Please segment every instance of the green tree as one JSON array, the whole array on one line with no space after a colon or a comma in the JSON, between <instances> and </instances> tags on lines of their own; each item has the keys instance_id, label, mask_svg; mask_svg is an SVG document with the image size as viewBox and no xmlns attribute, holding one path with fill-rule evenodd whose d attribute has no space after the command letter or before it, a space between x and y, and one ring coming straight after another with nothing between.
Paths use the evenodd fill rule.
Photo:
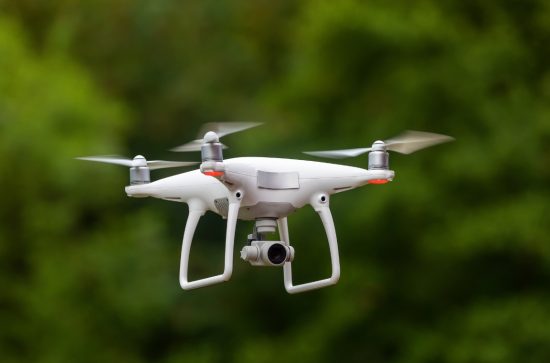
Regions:
<instances>
[{"instance_id":1,"label":"green tree","mask_svg":"<svg viewBox=\"0 0 550 363\"><path fill-rule=\"evenodd\" d=\"M171 296L155 292L165 284L167 275L151 269L151 264L134 264L134 259L144 259L151 262L164 258L165 251L159 249L158 239L163 239L159 220L149 213L128 210L115 201L127 176L110 168L93 170L81 165L72 158L84 152L97 153L101 150L121 150L119 137L125 128L128 117L124 107L106 98L93 82L88 73L63 54L52 52L41 55L29 48L24 33L12 20L0 18L0 185L3 192L0 214L0 322L0 355L3 362L20 361L50 362L73 361L141 361L140 354L128 341L112 344L121 335L138 342L149 329L142 330L135 325L135 319L150 326L155 324L156 311L166 304ZM142 279L140 291L146 295L134 296L135 287L122 280L123 276L136 275Z\"/></svg>"}]
</instances>

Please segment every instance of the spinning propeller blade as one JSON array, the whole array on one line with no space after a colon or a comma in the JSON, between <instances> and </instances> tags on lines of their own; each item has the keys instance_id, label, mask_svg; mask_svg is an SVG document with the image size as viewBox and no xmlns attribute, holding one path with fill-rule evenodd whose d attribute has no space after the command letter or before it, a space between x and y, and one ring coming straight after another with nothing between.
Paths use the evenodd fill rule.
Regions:
<instances>
[{"instance_id":1,"label":"spinning propeller blade","mask_svg":"<svg viewBox=\"0 0 550 363\"><path fill-rule=\"evenodd\" d=\"M386 150L398 152L404 154L409 154L419 150L425 148L438 144L454 140L454 138L449 136L440 134L408 130L397 136L384 141ZM373 150L369 147L367 148L362 148L335 150L323 151L317 151L303 152L307 154L320 157L331 158L340 158L355 157Z\"/></svg>"},{"instance_id":2,"label":"spinning propeller blade","mask_svg":"<svg viewBox=\"0 0 550 363\"><path fill-rule=\"evenodd\" d=\"M315 151L303 152L307 154L314 156L329 158L333 158L337 159L340 158L355 157L367 152L371 150L371 148L356 148L354 149L331 150L325 151Z\"/></svg>"},{"instance_id":3,"label":"spinning propeller blade","mask_svg":"<svg viewBox=\"0 0 550 363\"><path fill-rule=\"evenodd\" d=\"M304 155L305 154L316 156L323 158L339 159L356 157L367 152L371 151L371 147L365 147L367 148L349 149L336 150L316 151L304 151Z\"/></svg>"},{"instance_id":4,"label":"spinning propeller blade","mask_svg":"<svg viewBox=\"0 0 550 363\"><path fill-rule=\"evenodd\" d=\"M222 137L230 134L238 132L261 125L261 123L255 122L219 122L215 123L208 123L202 126L199 137L204 135L206 132L211 131L215 132L219 136L217 137Z\"/></svg>"},{"instance_id":5,"label":"spinning propeller blade","mask_svg":"<svg viewBox=\"0 0 550 363\"><path fill-rule=\"evenodd\" d=\"M115 156L95 156L91 157L78 157L75 159L82 160L98 162L113 164L125 166L129 167L133 167L134 165L133 160L121 157Z\"/></svg>"},{"instance_id":6,"label":"spinning propeller blade","mask_svg":"<svg viewBox=\"0 0 550 363\"><path fill-rule=\"evenodd\" d=\"M204 125L198 135L199 139L194 140L185 144L176 147L170 150L172 151L179 152L197 151L201 151L201 146L205 143L203 138L206 133L210 131L214 132L220 138L227 135L245 130L254 127L261 125L261 123L253 122L220 122L218 123L208 123ZM223 145L224 150L227 146Z\"/></svg>"},{"instance_id":7,"label":"spinning propeller blade","mask_svg":"<svg viewBox=\"0 0 550 363\"><path fill-rule=\"evenodd\" d=\"M151 161L147 161L147 164L150 169L153 170L165 168L182 167L187 166L196 165L199 163L197 162L188 162L168 161L158 160L155 160Z\"/></svg>"},{"instance_id":8,"label":"spinning propeller blade","mask_svg":"<svg viewBox=\"0 0 550 363\"><path fill-rule=\"evenodd\" d=\"M452 141L455 139L450 136L440 134L408 130L393 138L384 141L386 145L386 149L404 154L409 154L422 149L442 143Z\"/></svg>"},{"instance_id":9,"label":"spinning propeller blade","mask_svg":"<svg viewBox=\"0 0 550 363\"><path fill-rule=\"evenodd\" d=\"M169 161L158 160L148 161L142 156L138 154L134 159L130 159L118 156L103 156L81 157L75 159L90 161L121 165L129 167L148 167L152 170L164 168L180 167L194 165L199 164L196 162L191 162Z\"/></svg>"}]
</instances>

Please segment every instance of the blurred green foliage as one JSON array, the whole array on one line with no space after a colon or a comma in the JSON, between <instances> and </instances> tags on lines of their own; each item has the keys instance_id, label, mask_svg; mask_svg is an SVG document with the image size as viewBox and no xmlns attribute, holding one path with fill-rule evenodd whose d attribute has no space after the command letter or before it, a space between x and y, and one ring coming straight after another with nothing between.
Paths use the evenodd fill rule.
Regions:
<instances>
[{"instance_id":1,"label":"blurred green foliage","mask_svg":"<svg viewBox=\"0 0 550 363\"><path fill-rule=\"evenodd\" d=\"M94 0L72 1L0 0L0 269L0 361L5 362L336 362L545 362L550 360L550 247L548 219L550 212L550 5L546 0L469 1L262 1L154 1ZM236 259L234 278L229 283L187 293L178 288L179 246L186 216L186 206L163 201L127 199L123 191L128 171L76 162L74 156L116 153L174 159L164 150L194 138L202 122L229 120L267 121L264 127L228 138L227 158L244 154L301 158L300 150L360 147L410 128L454 135L456 142L408 156L392 155L396 179L390 185L361 189L335 196L331 202L341 249L342 277L338 286L290 297L284 290L280 269L255 269ZM297 252L295 268L299 282L329 274L328 253L318 217L307 208L290 217L290 235ZM221 270L223 220L209 215L193 248L192 273L197 277ZM241 222L237 234L243 243L252 224ZM365 167L364 157L346 163Z\"/></svg>"}]
</instances>

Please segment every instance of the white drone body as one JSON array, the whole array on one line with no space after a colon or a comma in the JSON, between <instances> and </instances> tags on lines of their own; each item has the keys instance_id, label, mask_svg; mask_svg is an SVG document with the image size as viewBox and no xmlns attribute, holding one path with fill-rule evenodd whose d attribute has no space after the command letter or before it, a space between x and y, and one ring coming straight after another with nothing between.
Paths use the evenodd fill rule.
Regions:
<instances>
[{"instance_id":1,"label":"white drone body","mask_svg":"<svg viewBox=\"0 0 550 363\"><path fill-rule=\"evenodd\" d=\"M130 166L132 184L124 189L129 197L152 197L186 203L190 208L183 238L179 279L181 287L186 290L208 286L229 280L232 274L236 223L238 219L255 221L254 232L248 237L248 244L241 250L241 258L256 266L282 266L284 273L284 286L289 293L296 293L332 285L338 282L340 275L340 267L336 234L329 203L331 195L369 184L384 184L394 179L394 172L388 168L388 150L409 153L418 149L452 139L442 135L414 132L393 140L375 142L371 148L352 149L309 153L316 156L333 157L355 156L369 151L369 169L303 160L259 157L246 157L223 159L222 146L218 137L257 125L228 123L211 126L219 133L209 132L202 139L179 147L174 151L194 151L200 147L202 154L202 168L155 181L149 183L149 168L181 166L186 162L148 162L139 156L132 160L95 157L82 159L120 164ZM328 278L298 285L293 284L291 267L295 252L289 240L287 217L298 209L310 204L320 217L327 237L331 260L332 273ZM227 220L225 243L224 269L221 274L189 282L188 273L190 251L193 238L199 219L208 211L214 212ZM280 241L270 241L265 238L278 228Z\"/></svg>"}]
</instances>

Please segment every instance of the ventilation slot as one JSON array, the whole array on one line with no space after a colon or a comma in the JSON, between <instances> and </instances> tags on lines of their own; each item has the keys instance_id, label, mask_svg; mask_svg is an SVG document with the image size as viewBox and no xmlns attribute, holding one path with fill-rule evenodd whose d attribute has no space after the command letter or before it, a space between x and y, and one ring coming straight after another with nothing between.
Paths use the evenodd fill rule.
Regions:
<instances>
[{"instance_id":1,"label":"ventilation slot","mask_svg":"<svg viewBox=\"0 0 550 363\"><path fill-rule=\"evenodd\" d=\"M227 217L228 213L229 203L228 198L221 198L213 200L216 208L217 208L219 214L223 216L223 217Z\"/></svg>"}]
</instances>

